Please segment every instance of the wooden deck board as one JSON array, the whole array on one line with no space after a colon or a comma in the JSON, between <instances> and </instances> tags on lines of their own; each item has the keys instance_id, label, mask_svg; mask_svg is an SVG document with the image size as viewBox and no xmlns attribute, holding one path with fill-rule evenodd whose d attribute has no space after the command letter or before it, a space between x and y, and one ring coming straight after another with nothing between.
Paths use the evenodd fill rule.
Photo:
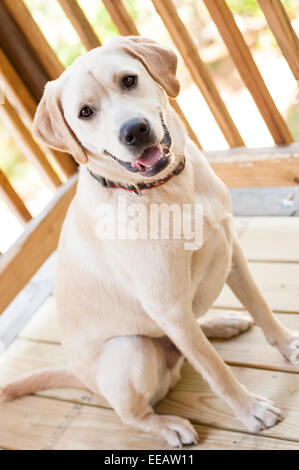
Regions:
<instances>
[{"instance_id":1,"label":"wooden deck board","mask_svg":"<svg viewBox=\"0 0 299 470\"><path fill-rule=\"evenodd\" d=\"M90 406L64 402L33 396L28 396L13 402L5 404L0 404L0 413L4 422L9 424L0 432L0 446L11 449L67 449L91 449L95 450L102 449L170 449L170 447L161 440L152 435L139 432L122 424L116 414L111 410ZM198 445L191 449L270 449L296 449L296 443L288 441L227 431L204 426L196 425L200 440Z\"/></svg>"},{"instance_id":2,"label":"wooden deck board","mask_svg":"<svg viewBox=\"0 0 299 470\"><path fill-rule=\"evenodd\" d=\"M273 348L266 344L261 333L256 329L256 335L254 330L232 340L213 342L216 348L227 363L234 366L242 366L251 368L264 369L271 371L291 372L292 373L299 372L299 367L289 363ZM2 363L0 378L0 387L11 380L28 372L44 367L62 365L67 363L63 349L60 344L54 344L42 343L21 339L14 342L8 350ZM41 395L60 399L64 399L101 405L108 406L104 399L96 397L81 390L48 390L40 393Z\"/></svg>"},{"instance_id":3,"label":"wooden deck board","mask_svg":"<svg viewBox=\"0 0 299 470\"><path fill-rule=\"evenodd\" d=\"M183 367L182 378L176 386L156 408L158 412L183 416L190 419L196 426L200 439L199 444L191 449L299 449L299 367L289 363L273 348L267 344L260 329L254 326L251 330L234 339L212 341L215 347L226 362L231 366L236 377L254 392L274 400L283 410L286 419L277 426L256 435L248 433L226 405L212 393L209 387L186 361ZM0 448L11 449L169 449L166 444L154 436L141 433L122 424L117 416L103 397L95 395L86 390L59 389L42 391L35 395L22 398L13 402L0 404ZM251 263L251 268L265 296L281 321L290 328L299 330L299 290L298 286L299 263L298 220L292 218L238 218L237 227L241 243ZM27 372L47 366L66 364L65 354L59 340L54 297L50 296L31 319L26 326L0 359L0 388L9 381ZM238 300L225 288L216 302L214 312L227 308L235 309L240 307Z\"/></svg>"},{"instance_id":4,"label":"wooden deck board","mask_svg":"<svg viewBox=\"0 0 299 470\"><path fill-rule=\"evenodd\" d=\"M157 408L162 412L176 412L187 417L193 421L237 431L245 431L244 427L233 417L231 412L209 389L207 385L188 363L184 364L182 379L164 401ZM290 439L295 436L299 442L299 429L298 425L299 407L299 374L277 371L245 368L246 367L233 367L235 375L252 390L256 393L266 395L277 402L287 414L287 419L279 425L263 433L279 438ZM27 372L41 367L62 364L66 363L65 356L61 345L35 342L29 340L19 339L13 343L7 351L5 359L1 367L1 376L0 387L13 378ZM57 390L42 391L38 394L47 397L74 402L81 404L87 403L94 406L109 406L103 398L94 395L85 390Z\"/></svg>"},{"instance_id":5,"label":"wooden deck board","mask_svg":"<svg viewBox=\"0 0 299 470\"><path fill-rule=\"evenodd\" d=\"M48 298L38 310L33 317L29 320L27 324L20 333L19 337L40 341L54 343L58 343L60 342L59 338L58 323L56 315L56 310L55 299L53 295L48 297Z\"/></svg>"},{"instance_id":6,"label":"wooden deck board","mask_svg":"<svg viewBox=\"0 0 299 470\"><path fill-rule=\"evenodd\" d=\"M255 325L251 330L231 340L213 340L212 342L225 361L230 364L284 371L299 372L299 365L293 365L284 358L277 350L267 343L261 330ZM54 308L54 299L49 299L48 304L46 303L38 313L30 321L27 326L19 336L20 339L14 342L8 351L18 365L18 356L34 358L36 356L38 361L42 361L42 367L51 365L51 361L56 357L56 353L60 348L51 348L52 345L59 345L59 338L55 327L57 323ZM287 327L295 330L299 328L299 317L295 314L276 314L277 318ZM49 344L36 345L34 341L51 343ZM42 320L41 313L46 314L44 322ZM211 312L215 313L219 312L219 309L212 309ZM19 340L33 340L33 342L23 342ZM47 356L50 356L50 363L47 362ZM29 359L21 367L25 367ZM61 361L61 355L57 356Z\"/></svg>"},{"instance_id":7,"label":"wooden deck board","mask_svg":"<svg viewBox=\"0 0 299 470\"><path fill-rule=\"evenodd\" d=\"M157 407L158 411L164 413L175 413L190 419L196 423L236 432L240 431L246 433L246 430L222 401L211 392L208 386L186 361L183 368L182 379L161 403ZM299 374L267 370L251 369L244 367L233 367L234 375L255 393L265 395L276 402L283 410L286 417L283 422L271 429L261 434L280 439L299 441L299 429L298 425L299 407ZM1 368L1 386L12 378L30 370L37 369L43 366L61 364L65 363L64 354L61 346L57 344L49 344L34 342L26 340L18 340L9 349L5 361ZM88 404L93 407L109 407L104 399L85 390L58 389L45 391L37 394L44 397L80 405ZM2 429L0 429L0 445L4 445L1 441Z\"/></svg>"},{"instance_id":8,"label":"wooden deck board","mask_svg":"<svg viewBox=\"0 0 299 470\"><path fill-rule=\"evenodd\" d=\"M299 263L257 262L250 262L249 266L256 282L260 288L266 300L272 309L277 312L299 313ZM226 284L214 305L218 307L227 308L242 308L241 304L231 291Z\"/></svg>"},{"instance_id":9,"label":"wooden deck board","mask_svg":"<svg viewBox=\"0 0 299 470\"><path fill-rule=\"evenodd\" d=\"M295 262L299 262L299 217L235 217L240 243L248 259L252 261L270 261Z\"/></svg>"}]
</instances>

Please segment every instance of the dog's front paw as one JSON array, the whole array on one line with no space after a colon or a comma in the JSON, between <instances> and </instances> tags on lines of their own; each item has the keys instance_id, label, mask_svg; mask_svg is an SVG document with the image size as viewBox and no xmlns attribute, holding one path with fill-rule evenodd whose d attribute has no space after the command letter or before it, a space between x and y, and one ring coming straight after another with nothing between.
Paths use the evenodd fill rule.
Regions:
<instances>
[{"instance_id":1,"label":"dog's front paw","mask_svg":"<svg viewBox=\"0 0 299 470\"><path fill-rule=\"evenodd\" d=\"M196 431L192 425L188 420L176 416L166 415L154 416L157 422L155 423L160 434L171 446L176 447L181 447L185 445L197 444L198 440L198 436Z\"/></svg>"},{"instance_id":2,"label":"dog's front paw","mask_svg":"<svg viewBox=\"0 0 299 470\"><path fill-rule=\"evenodd\" d=\"M299 332L290 330L285 330L283 334L277 339L269 341L272 345L276 347L287 360L294 364L299 364Z\"/></svg>"},{"instance_id":3,"label":"dog's front paw","mask_svg":"<svg viewBox=\"0 0 299 470\"><path fill-rule=\"evenodd\" d=\"M240 418L246 427L250 432L258 432L264 430L273 426L282 421L283 417L280 409L272 402L266 398L251 394L246 407L246 410L241 413Z\"/></svg>"}]
</instances>

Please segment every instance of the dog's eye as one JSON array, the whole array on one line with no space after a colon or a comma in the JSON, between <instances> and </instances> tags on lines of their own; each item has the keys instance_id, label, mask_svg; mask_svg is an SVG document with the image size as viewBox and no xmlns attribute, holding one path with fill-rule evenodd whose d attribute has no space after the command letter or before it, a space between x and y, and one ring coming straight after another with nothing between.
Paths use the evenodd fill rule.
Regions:
<instances>
[{"instance_id":1,"label":"dog's eye","mask_svg":"<svg viewBox=\"0 0 299 470\"><path fill-rule=\"evenodd\" d=\"M85 119L91 117L93 114L93 112L91 108L87 106L83 107L80 111L79 116L81 118L83 118Z\"/></svg>"},{"instance_id":2,"label":"dog's eye","mask_svg":"<svg viewBox=\"0 0 299 470\"><path fill-rule=\"evenodd\" d=\"M129 75L122 78L122 83L125 88L131 88L135 86L137 82L137 76L135 75Z\"/></svg>"}]
</instances>

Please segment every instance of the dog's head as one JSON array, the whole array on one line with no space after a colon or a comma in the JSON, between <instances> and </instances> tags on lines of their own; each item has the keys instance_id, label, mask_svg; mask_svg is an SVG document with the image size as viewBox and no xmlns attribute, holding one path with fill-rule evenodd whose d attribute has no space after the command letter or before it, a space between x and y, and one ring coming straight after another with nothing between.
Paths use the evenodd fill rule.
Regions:
<instances>
[{"instance_id":1,"label":"dog's head","mask_svg":"<svg viewBox=\"0 0 299 470\"><path fill-rule=\"evenodd\" d=\"M160 45L149 39L131 36L115 38L106 45L95 49L76 60L58 79L47 84L43 97L38 107L34 122L34 134L48 145L57 149L71 153L80 164L91 162L106 177L115 176L132 180L139 178L149 178L165 172L171 161L171 136L166 125L164 112L168 102L167 95L172 98L178 95L180 86L176 77L177 59L176 55L170 48Z\"/></svg>"}]
</instances>

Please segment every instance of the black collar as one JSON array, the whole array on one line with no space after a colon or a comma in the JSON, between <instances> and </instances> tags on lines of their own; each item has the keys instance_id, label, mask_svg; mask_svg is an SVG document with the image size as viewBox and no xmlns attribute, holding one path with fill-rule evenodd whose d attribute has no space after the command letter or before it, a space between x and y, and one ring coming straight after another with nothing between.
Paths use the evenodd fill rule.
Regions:
<instances>
[{"instance_id":1,"label":"black collar","mask_svg":"<svg viewBox=\"0 0 299 470\"><path fill-rule=\"evenodd\" d=\"M174 176L179 174L184 170L186 161L184 155L181 160L180 160L175 168L165 177L148 183L144 182L134 184L121 184L120 182L116 182L109 180L104 177L94 173L88 168L87 168L91 176L97 180L103 187L110 188L119 188L134 192L140 196L142 190L149 189L160 186L164 184L168 181Z\"/></svg>"}]
</instances>

